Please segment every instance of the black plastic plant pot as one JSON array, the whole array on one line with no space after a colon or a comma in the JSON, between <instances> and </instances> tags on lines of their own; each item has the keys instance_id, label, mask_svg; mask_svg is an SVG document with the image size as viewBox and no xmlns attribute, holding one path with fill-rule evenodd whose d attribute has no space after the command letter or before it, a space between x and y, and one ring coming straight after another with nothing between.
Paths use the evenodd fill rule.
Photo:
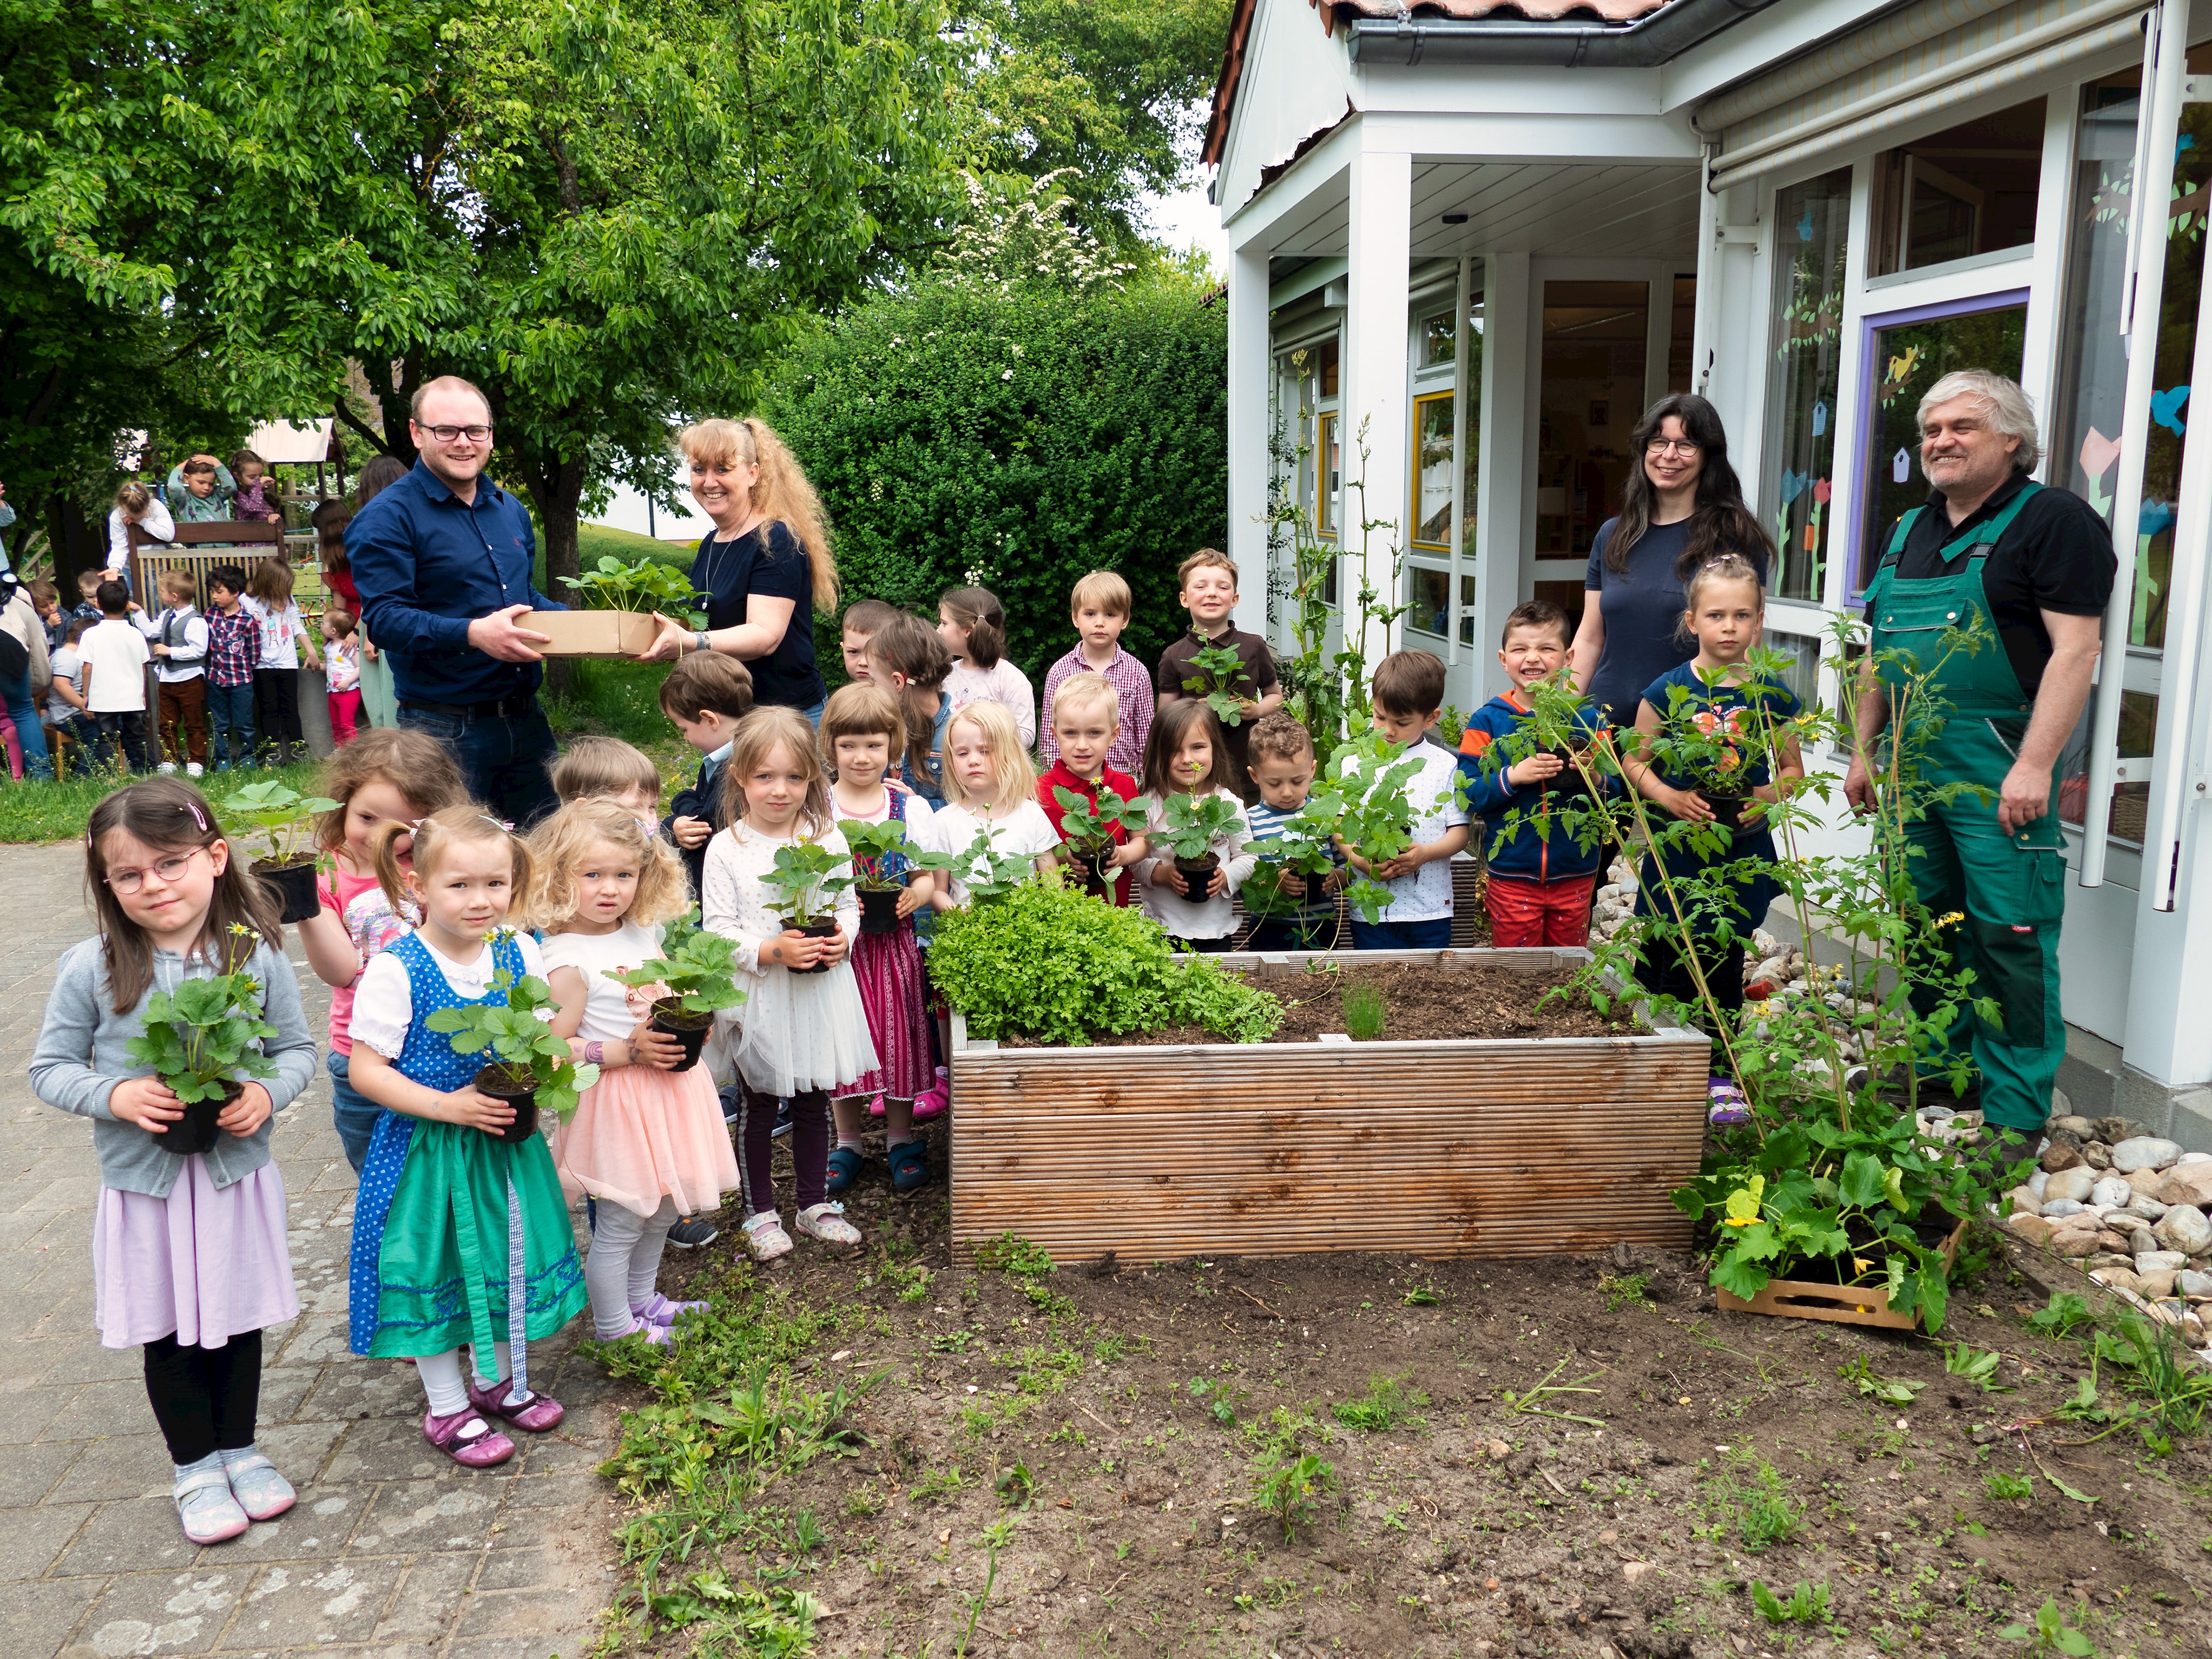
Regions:
<instances>
[{"instance_id":1,"label":"black plastic plant pot","mask_svg":"<svg viewBox=\"0 0 2212 1659\"><path fill-rule=\"evenodd\" d=\"M872 934L890 934L896 932L902 922L896 911L902 890L899 887L882 888L864 888L857 889L861 909L860 932Z\"/></svg>"},{"instance_id":2,"label":"black plastic plant pot","mask_svg":"<svg viewBox=\"0 0 2212 1659\"><path fill-rule=\"evenodd\" d=\"M213 1149L222 1133L216 1121L242 1091L243 1084L236 1080L228 1080L222 1085L222 1092L214 1098L185 1103L184 1116L159 1134L162 1149L182 1157L206 1153Z\"/></svg>"},{"instance_id":3,"label":"black plastic plant pot","mask_svg":"<svg viewBox=\"0 0 2212 1659\"><path fill-rule=\"evenodd\" d=\"M1561 760L1563 770L1542 783L1542 793L1560 798L1585 797L1589 793L1589 787L1581 773L1576 769L1577 754L1564 748L1554 748L1543 751Z\"/></svg>"},{"instance_id":4,"label":"black plastic plant pot","mask_svg":"<svg viewBox=\"0 0 2212 1659\"><path fill-rule=\"evenodd\" d=\"M712 1012L690 1012L681 1009L679 998L658 999L653 1005L652 1030L677 1039L683 1046L684 1054L673 1071L689 1071L697 1063L714 1019Z\"/></svg>"},{"instance_id":5,"label":"black plastic plant pot","mask_svg":"<svg viewBox=\"0 0 2212 1659\"><path fill-rule=\"evenodd\" d=\"M252 873L275 890L281 905L280 921L289 925L313 919L319 912L320 902L317 889L315 862L312 859L279 866L269 860L257 861L252 867Z\"/></svg>"},{"instance_id":6,"label":"black plastic plant pot","mask_svg":"<svg viewBox=\"0 0 2212 1659\"><path fill-rule=\"evenodd\" d=\"M1173 859L1174 867L1193 890L1193 897L1202 896L1219 864L1218 855L1210 851L1194 859L1188 859L1177 855Z\"/></svg>"},{"instance_id":7,"label":"black plastic plant pot","mask_svg":"<svg viewBox=\"0 0 2212 1659\"><path fill-rule=\"evenodd\" d=\"M1714 822L1735 835L1742 831L1742 813L1746 797L1741 794L1717 793L1710 790L1699 789L1698 794L1714 811Z\"/></svg>"},{"instance_id":8,"label":"black plastic plant pot","mask_svg":"<svg viewBox=\"0 0 2212 1659\"><path fill-rule=\"evenodd\" d=\"M475 1076L472 1085L479 1091L505 1102L514 1109L516 1117L495 1138L510 1144L522 1144L537 1132L538 1110L535 1097L535 1084L526 1074L519 1079L514 1070L502 1064L483 1067Z\"/></svg>"},{"instance_id":9,"label":"black plastic plant pot","mask_svg":"<svg viewBox=\"0 0 2212 1659\"><path fill-rule=\"evenodd\" d=\"M793 930L808 938L833 938L840 929L834 917L825 917L806 924L793 924ZM825 961L804 969L793 969L793 972L827 973L832 964Z\"/></svg>"},{"instance_id":10,"label":"black plastic plant pot","mask_svg":"<svg viewBox=\"0 0 2212 1659\"><path fill-rule=\"evenodd\" d=\"M1118 872L1110 866L1114 853L1109 850L1103 852L1088 852L1078 854L1076 860L1077 866L1083 872L1086 886L1093 893L1103 895L1112 888Z\"/></svg>"}]
</instances>

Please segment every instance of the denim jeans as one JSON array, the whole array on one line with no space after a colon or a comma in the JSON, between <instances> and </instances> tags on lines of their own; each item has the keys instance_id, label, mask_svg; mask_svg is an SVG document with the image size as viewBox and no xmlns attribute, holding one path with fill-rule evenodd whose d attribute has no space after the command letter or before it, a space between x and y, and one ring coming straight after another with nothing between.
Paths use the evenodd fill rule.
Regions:
<instances>
[{"instance_id":1,"label":"denim jeans","mask_svg":"<svg viewBox=\"0 0 2212 1659\"><path fill-rule=\"evenodd\" d=\"M1254 927L1243 948L1249 952L1303 952L1324 951L1333 948L1336 926L1333 917L1326 914L1304 921L1277 920L1263 921Z\"/></svg>"},{"instance_id":2,"label":"denim jeans","mask_svg":"<svg viewBox=\"0 0 2212 1659\"><path fill-rule=\"evenodd\" d=\"M228 687L209 681L207 710L214 758L219 766L244 766L251 763L255 752L254 687L251 680Z\"/></svg>"},{"instance_id":3,"label":"denim jeans","mask_svg":"<svg viewBox=\"0 0 2212 1659\"><path fill-rule=\"evenodd\" d=\"M453 755L474 799L486 805L497 817L523 832L555 811L559 805L548 770L558 750L544 711L533 702L527 713L510 719L490 716L461 718L430 711L402 701L398 715L399 729L419 731L438 740Z\"/></svg>"},{"instance_id":4,"label":"denim jeans","mask_svg":"<svg viewBox=\"0 0 2212 1659\"><path fill-rule=\"evenodd\" d=\"M349 1055L332 1048L326 1056L326 1067L332 1080L333 1121L347 1158L358 1176L369 1152L374 1127L382 1109L358 1092L349 1083Z\"/></svg>"},{"instance_id":5,"label":"denim jeans","mask_svg":"<svg viewBox=\"0 0 2212 1659\"><path fill-rule=\"evenodd\" d=\"M1355 918L1350 922L1354 948L1360 950L1435 950L1449 948L1451 943L1451 918L1444 917L1416 921L1366 923Z\"/></svg>"},{"instance_id":6,"label":"denim jeans","mask_svg":"<svg viewBox=\"0 0 2212 1659\"><path fill-rule=\"evenodd\" d=\"M143 709L94 713L92 717L99 734L99 757L102 764L112 763L118 755L130 770L143 773L149 769L146 718Z\"/></svg>"},{"instance_id":7,"label":"denim jeans","mask_svg":"<svg viewBox=\"0 0 2212 1659\"><path fill-rule=\"evenodd\" d=\"M45 734L40 721L38 705L32 697L27 667L10 678L0 678L0 700L15 726L23 757L26 776L32 778L52 778L52 769Z\"/></svg>"}]
</instances>

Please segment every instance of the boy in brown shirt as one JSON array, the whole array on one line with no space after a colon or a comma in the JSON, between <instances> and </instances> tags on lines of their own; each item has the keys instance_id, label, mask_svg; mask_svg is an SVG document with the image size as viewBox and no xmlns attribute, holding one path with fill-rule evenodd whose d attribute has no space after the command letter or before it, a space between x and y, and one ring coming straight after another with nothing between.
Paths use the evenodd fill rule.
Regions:
<instances>
[{"instance_id":1,"label":"boy in brown shirt","mask_svg":"<svg viewBox=\"0 0 2212 1659\"><path fill-rule=\"evenodd\" d=\"M1236 565L1220 550L1201 547L1179 566L1179 600L1190 615L1190 629L1163 653L1155 678L1158 709L1182 696L1204 696L1216 689L1238 699L1233 708L1218 710L1227 741L1232 782L1247 803L1256 798L1249 768L1250 723L1281 707L1284 696L1272 654L1263 637L1236 629L1230 621L1238 599L1238 574ZM1226 648L1237 653L1237 670L1224 681L1204 672L1194 662L1199 652L1211 648Z\"/></svg>"}]
</instances>

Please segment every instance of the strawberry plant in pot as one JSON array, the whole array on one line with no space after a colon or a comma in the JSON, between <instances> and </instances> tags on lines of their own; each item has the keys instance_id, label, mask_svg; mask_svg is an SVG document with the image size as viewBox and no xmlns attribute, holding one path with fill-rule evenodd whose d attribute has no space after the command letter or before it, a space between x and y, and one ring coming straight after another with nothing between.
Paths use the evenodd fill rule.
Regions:
<instances>
[{"instance_id":1,"label":"strawberry plant in pot","mask_svg":"<svg viewBox=\"0 0 2212 1659\"><path fill-rule=\"evenodd\" d=\"M913 868L903 854L908 842L904 822L888 818L880 823L855 819L839 820L838 827L850 851L854 872L854 884L861 908L860 931L878 934L895 933L903 922L897 908Z\"/></svg>"},{"instance_id":2,"label":"strawberry plant in pot","mask_svg":"<svg viewBox=\"0 0 2212 1659\"><path fill-rule=\"evenodd\" d=\"M706 596L697 593L685 573L649 556L629 562L611 556L604 556L576 578L562 577L562 584L573 589L576 599L592 609L641 613L665 613L690 623L695 628L706 626L702 605Z\"/></svg>"},{"instance_id":3,"label":"strawberry plant in pot","mask_svg":"<svg viewBox=\"0 0 2212 1659\"><path fill-rule=\"evenodd\" d=\"M1097 787L1096 805L1079 792L1055 785L1054 796L1062 809L1061 833L1076 866L1083 872L1086 886L1095 893L1103 893L1113 883L1111 861L1121 843L1115 836L1117 828L1126 838L1145 835L1152 802L1143 796L1127 801L1103 783Z\"/></svg>"},{"instance_id":4,"label":"strawberry plant in pot","mask_svg":"<svg viewBox=\"0 0 2212 1659\"><path fill-rule=\"evenodd\" d=\"M486 1062L471 1080L478 1091L506 1101L515 1109L515 1120L498 1134L505 1141L520 1145L537 1132L541 1109L562 1116L573 1112L580 1092L598 1082L599 1066L574 1062L568 1041L553 1033L548 1018L557 1006L549 984L533 975L517 977L502 969L494 975L494 988L504 993L504 1001L440 1009L427 1016L428 1029L447 1036L456 1054L484 1057Z\"/></svg>"},{"instance_id":5,"label":"strawberry plant in pot","mask_svg":"<svg viewBox=\"0 0 2212 1659\"><path fill-rule=\"evenodd\" d=\"M1206 702L1225 728L1242 726L1243 697L1234 687L1246 674L1241 658L1233 647L1208 645L1194 653L1188 664L1194 672L1182 682L1183 690Z\"/></svg>"},{"instance_id":6,"label":"strawberry plant in pot","mask_svg":"<svg viewBox=\"0 0 2212 1659\"><path fill-rule=\"evenodd\" d=\"M316 816L337 809L338 802L321 797L304 797L279 781L271 780L246 786L219 805L222 813L250 827L266 844L268 855L252 861L250 872L276 890L282 906L280 921L290 924L310 920L318 914L320 902L316 891L317 859L312 845L304 843Z\"/></svg>"},{"instance_id":7,"label":"strawberry plant in pot","mask_svg":"<svg viewBox=\"0 0 2212 1659\"><path fill-rule=\"evenodd\" d=\"M809 937L830 938L840 931L834 915L836 896L854 884L853 876L843 873L848 859L817 842L796 842L777 848L772 868L762 875L763 884L780 896L769 902L768 908L785 921L788 927ZM821 973L829 971L830 964L823 962L793 972Z\"/></svg>"},{"instance_id":8,"label":"strawberry plant in pot","mask_svg":"<svg viewBox=\"0 0 2212 1659\"><path fill-rule=\"evenodd\" d=\"M1159 824L1152 833L1154 844L1169 851L1177 872L1191 885L1194 897L1202 896L1220 861L1218 848L1228 842L1243 819L1235 800L1218 793L1200 797L1178 793L1165 798Z\"/></svg>"},{"instance_id":9,"label":"strawberry plant in pot","mask_svg":"<svg viewBox=\"0 0 2212 1659\"><path fill-rule=\"evenodd\" d=\"M278 1034L263 1016L262 988L252 975L236 970L226 975L184 980L173 991L155 991L149 997L142 1036L131 1039L126 1050L133 1064L147 1065L185 1106L185 1117L158 1133L162 1148L183 1157L212 1150L220 1133L216 1120L240 1091L245 1079L273 1078L276 1069L264 1054L262 1043Z\"/></svg>"},{"instance_id":10,"label":"strawberry plant in pot","mask_svg":"<svg viewBox=\"0 0 2212 1659\"><path fill-rule=\"evenodd\" d=\"M652 1029L674 1037L684 1045L684 1058L675 1071L689 1070L698 1060L716 1013L745 1000L735 981L736 942L698 927L696 911L669 922L662 938L660 957L611 976L634 990L659 987L664 993L652 1002Z\"/></svg>"},{"instance_id":11,"label":"strawberry plant in pot","mask_svg":"<svg viewBox=\"0 0 2212 1659\"><path fill-rule=\"evenodd\" d=\"M915 869L945 871L961 884L970 904L988 906L998 902L1030 880L1036 873L1035 859L1030 854L1000 852L992 841L988 824L981 824L968 846L956 851L915 853L909 860Z\"/></svg>"}]
</instances>

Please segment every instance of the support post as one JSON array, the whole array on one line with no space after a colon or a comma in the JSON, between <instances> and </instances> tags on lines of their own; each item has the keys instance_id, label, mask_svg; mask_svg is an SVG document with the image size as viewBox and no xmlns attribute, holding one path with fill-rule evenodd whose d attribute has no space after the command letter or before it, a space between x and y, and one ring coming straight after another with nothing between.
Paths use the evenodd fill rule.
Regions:
<instances>
[{"instance_id":1,"label":"support post","mask_svg":"<svg viewBox=\"0 0 2212 1659\"><path fill-rule=\"evenodd\" d=\"M1342 594L1346 630L1363 625L1357 615L1357 583L1372 583L1387 608L1402 604L1389 550L1406 542L1409 487L1407 324L1410 249L1411 156L1407 152L1361 151L1354 155L1350 167L1348 285L1340 422L1345 489L1341 545L1347 558L1343 579L1355 586ZM1358 641L1370 667L1395 646L1398 629L1367 626ZM1348 487L1359 478L1363 444L1366 453L1363 490ZM1363 533L1361 519L1376 526Z\"/></svg>"},{"instance_id":2,"label":"support post","mask_svg":"<svg viewBox=\"0 0 2212 1659\"><path fill-rule=\"evenodd\" d=\"M1482 371L1482 419L1478 443L1476 642L1479 659L1485 642L1496 640L1522 592L1528 507L1525 483L1531 433L1521 413L1530 403L1531 342L1538 319L1539 300L1533 291L1530 255L1526 251L1485 253L1485 345ZM1493 664L1486 668L1478 688L1477 703L1505 687L1501 671Z\"/></svg>"},{"instance_id":3,"label":"support post","mask_svg":"<svg viewBox=\"0 0 2212 1659\"><path fill-rule=\"evenodd\" d=\"M1269 388L1269 257L1264 246L1245 246L1231 250L1228 288L1228 483L1229 519L1227 550L1239 570L1239 600L1233 621L1241 630L1267 635L1267 598L1273 574L1268 566L1267 512L1269 459L1267 434L1273 412Z\"/></svg>"},{"instance_id":4,"label":"support post","mask_svg":"<svg viewBox=\"0 0 2212 1659\"><path fill-rule=\"evenodd\" d=\"M1446 614L1447 665L1457 666L1461 655L1462 562L1466 529L1465 495L1467 424L1472 301L1472 258L1464 254L1459 258L1454 331L1454 389L1452 408L1452 503Z\"/></svg>"}]
</instances>

